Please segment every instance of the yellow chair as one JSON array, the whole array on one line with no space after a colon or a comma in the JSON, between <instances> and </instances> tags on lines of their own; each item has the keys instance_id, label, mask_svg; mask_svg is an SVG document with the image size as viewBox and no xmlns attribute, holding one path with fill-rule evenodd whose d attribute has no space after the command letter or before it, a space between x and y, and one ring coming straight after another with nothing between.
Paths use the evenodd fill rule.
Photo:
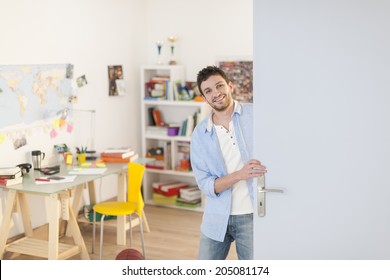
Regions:
<instances>
[{"instance_id":1,"label":"yellow chair","mask_svg":"<svg viewBox=\"0 0 390 280\"><path fill-rule=\"evenodd\" d=\"M130 233L130 248L132 245L132 227L131 223L132 219L132 214L136 213L139 219L140 233L142 245L143 252L144 258L145 256L144 239L143 235L142 222L142 218L144 203L141 192L141 187L143 176L145 170L145 166L135 163L129 163L128 169L127 200L126 202L122 202L116 201L99 203L95 204L93 208L94 212L93 225L93 238L92 253L94 253L95 242L96 226L96 213L100 213L101 215L100 251L100 259L102 259L103 228L104 218L107 215L116 216L129 215L130 225L129 231Z\"/></svg>"}]
</instances>

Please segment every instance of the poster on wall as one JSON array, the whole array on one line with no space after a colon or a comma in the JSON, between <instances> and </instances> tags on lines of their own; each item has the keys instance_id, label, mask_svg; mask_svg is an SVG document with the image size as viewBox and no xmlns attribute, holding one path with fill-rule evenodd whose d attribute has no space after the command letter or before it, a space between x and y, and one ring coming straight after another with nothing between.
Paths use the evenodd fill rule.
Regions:
<instances>
[{"instance_id":1,"label":"poster on wall","mask_svg":"<svg viewBox=\"0 0 390 280\"><path fill-rule=\"evenodd\" d=\"M123 70L121 65L117 65L113 66L108 66L109 87L109 96L117 96L125 94L125 87L123 77Z\"/></svg>"},{"instance_id":2,"label":"poster on wall","mask_svg":"<svg viewBox=\"0 0 390 280\"><path fill-rule=\"evenodd\" d=\"M233 99L234 99L242 103L253 103L253 61L249 59L221 59L217 61L216 65L222 69L226 73L228 77L232 82L234 86L233 95Z\"/></svg>"}]
</instances>

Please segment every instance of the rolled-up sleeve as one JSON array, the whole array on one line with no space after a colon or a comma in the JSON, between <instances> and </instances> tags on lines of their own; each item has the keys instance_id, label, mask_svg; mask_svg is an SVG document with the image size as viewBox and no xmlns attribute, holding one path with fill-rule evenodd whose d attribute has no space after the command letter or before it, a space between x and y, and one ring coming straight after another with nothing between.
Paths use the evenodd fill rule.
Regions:
<instances>
[{"instance_id":1,"label":"rolled-up sleeve","mask_svg":"<svg viewBox=\"0 0 390 280\"><path fill-rule=\"evenodd\" d=\"M211 197L216 197L217 195L215 192L214 186L215 180L219 177L211 173L209 168L210 164L216 165L210 161L210 157L207 152L210 147L206 148L208 144L209 147L211 143L206 144L206 143L202 137L201 133L206 134L200 130L202 129L196 129L193 133L191 141L190 154L192 170L193 170L198 186L205 195ZM203 135L203 137L210 137L207 135Z\"/></svg>"}]
</instances>

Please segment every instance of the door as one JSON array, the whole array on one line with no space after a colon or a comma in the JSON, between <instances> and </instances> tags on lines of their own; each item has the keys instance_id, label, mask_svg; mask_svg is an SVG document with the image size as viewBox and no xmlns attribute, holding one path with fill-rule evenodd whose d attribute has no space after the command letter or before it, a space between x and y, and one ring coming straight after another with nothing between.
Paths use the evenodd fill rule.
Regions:
<instances>
[{"instance_id":1,"label":"door","mask_svg":"<svg viewBox=\"0 0 390 280\"><path fill-rule=\"evenodd\" d=\"M255 156L267 166L266 188L282 189L285 193L265 193L265 217L255 216L255 259L390 259L390 38L390 5L389 1L369 0L341 0L335 1L287 0L259 1L254 2L254 60Z\"/></svg>"}]
</instances>

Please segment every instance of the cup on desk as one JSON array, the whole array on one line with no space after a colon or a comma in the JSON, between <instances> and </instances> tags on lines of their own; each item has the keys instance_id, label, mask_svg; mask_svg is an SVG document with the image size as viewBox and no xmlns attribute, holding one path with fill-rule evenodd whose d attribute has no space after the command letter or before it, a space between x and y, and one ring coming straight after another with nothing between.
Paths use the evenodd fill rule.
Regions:
<instances>
[{"instance_id":1,"label":"cup on desk","mask_svg":"<svg viewBox=\"0 0 390 280\"><path fill-rule=\"evenodd\" d=\"M77 159L79 164L82 164L86 162L86 153L80 153L78 154L77 155Z\"/></svg>"},{"instance_id":2,"label":"cup on desk","mask_svg":"<svg viewBox=\"0 0 390 280\"><path fill-rule=\"evenodd\" d=\"M41 162L45 157L45 153L38 150L36 150L31 152L33 165L34 166L34 170L40 170L41 168Z\"/></svg>"},{"instance_id":3,"label":"cup on desk","mask_svg":"<svg viewBox=\"0 0 390 280\"><path fill-rule=\"evenodd\" d=\"M73 154L71 153L65 152L64 155L65 164L68 165L72 165L73 163Z\"/></svg>"}]
</instances>

